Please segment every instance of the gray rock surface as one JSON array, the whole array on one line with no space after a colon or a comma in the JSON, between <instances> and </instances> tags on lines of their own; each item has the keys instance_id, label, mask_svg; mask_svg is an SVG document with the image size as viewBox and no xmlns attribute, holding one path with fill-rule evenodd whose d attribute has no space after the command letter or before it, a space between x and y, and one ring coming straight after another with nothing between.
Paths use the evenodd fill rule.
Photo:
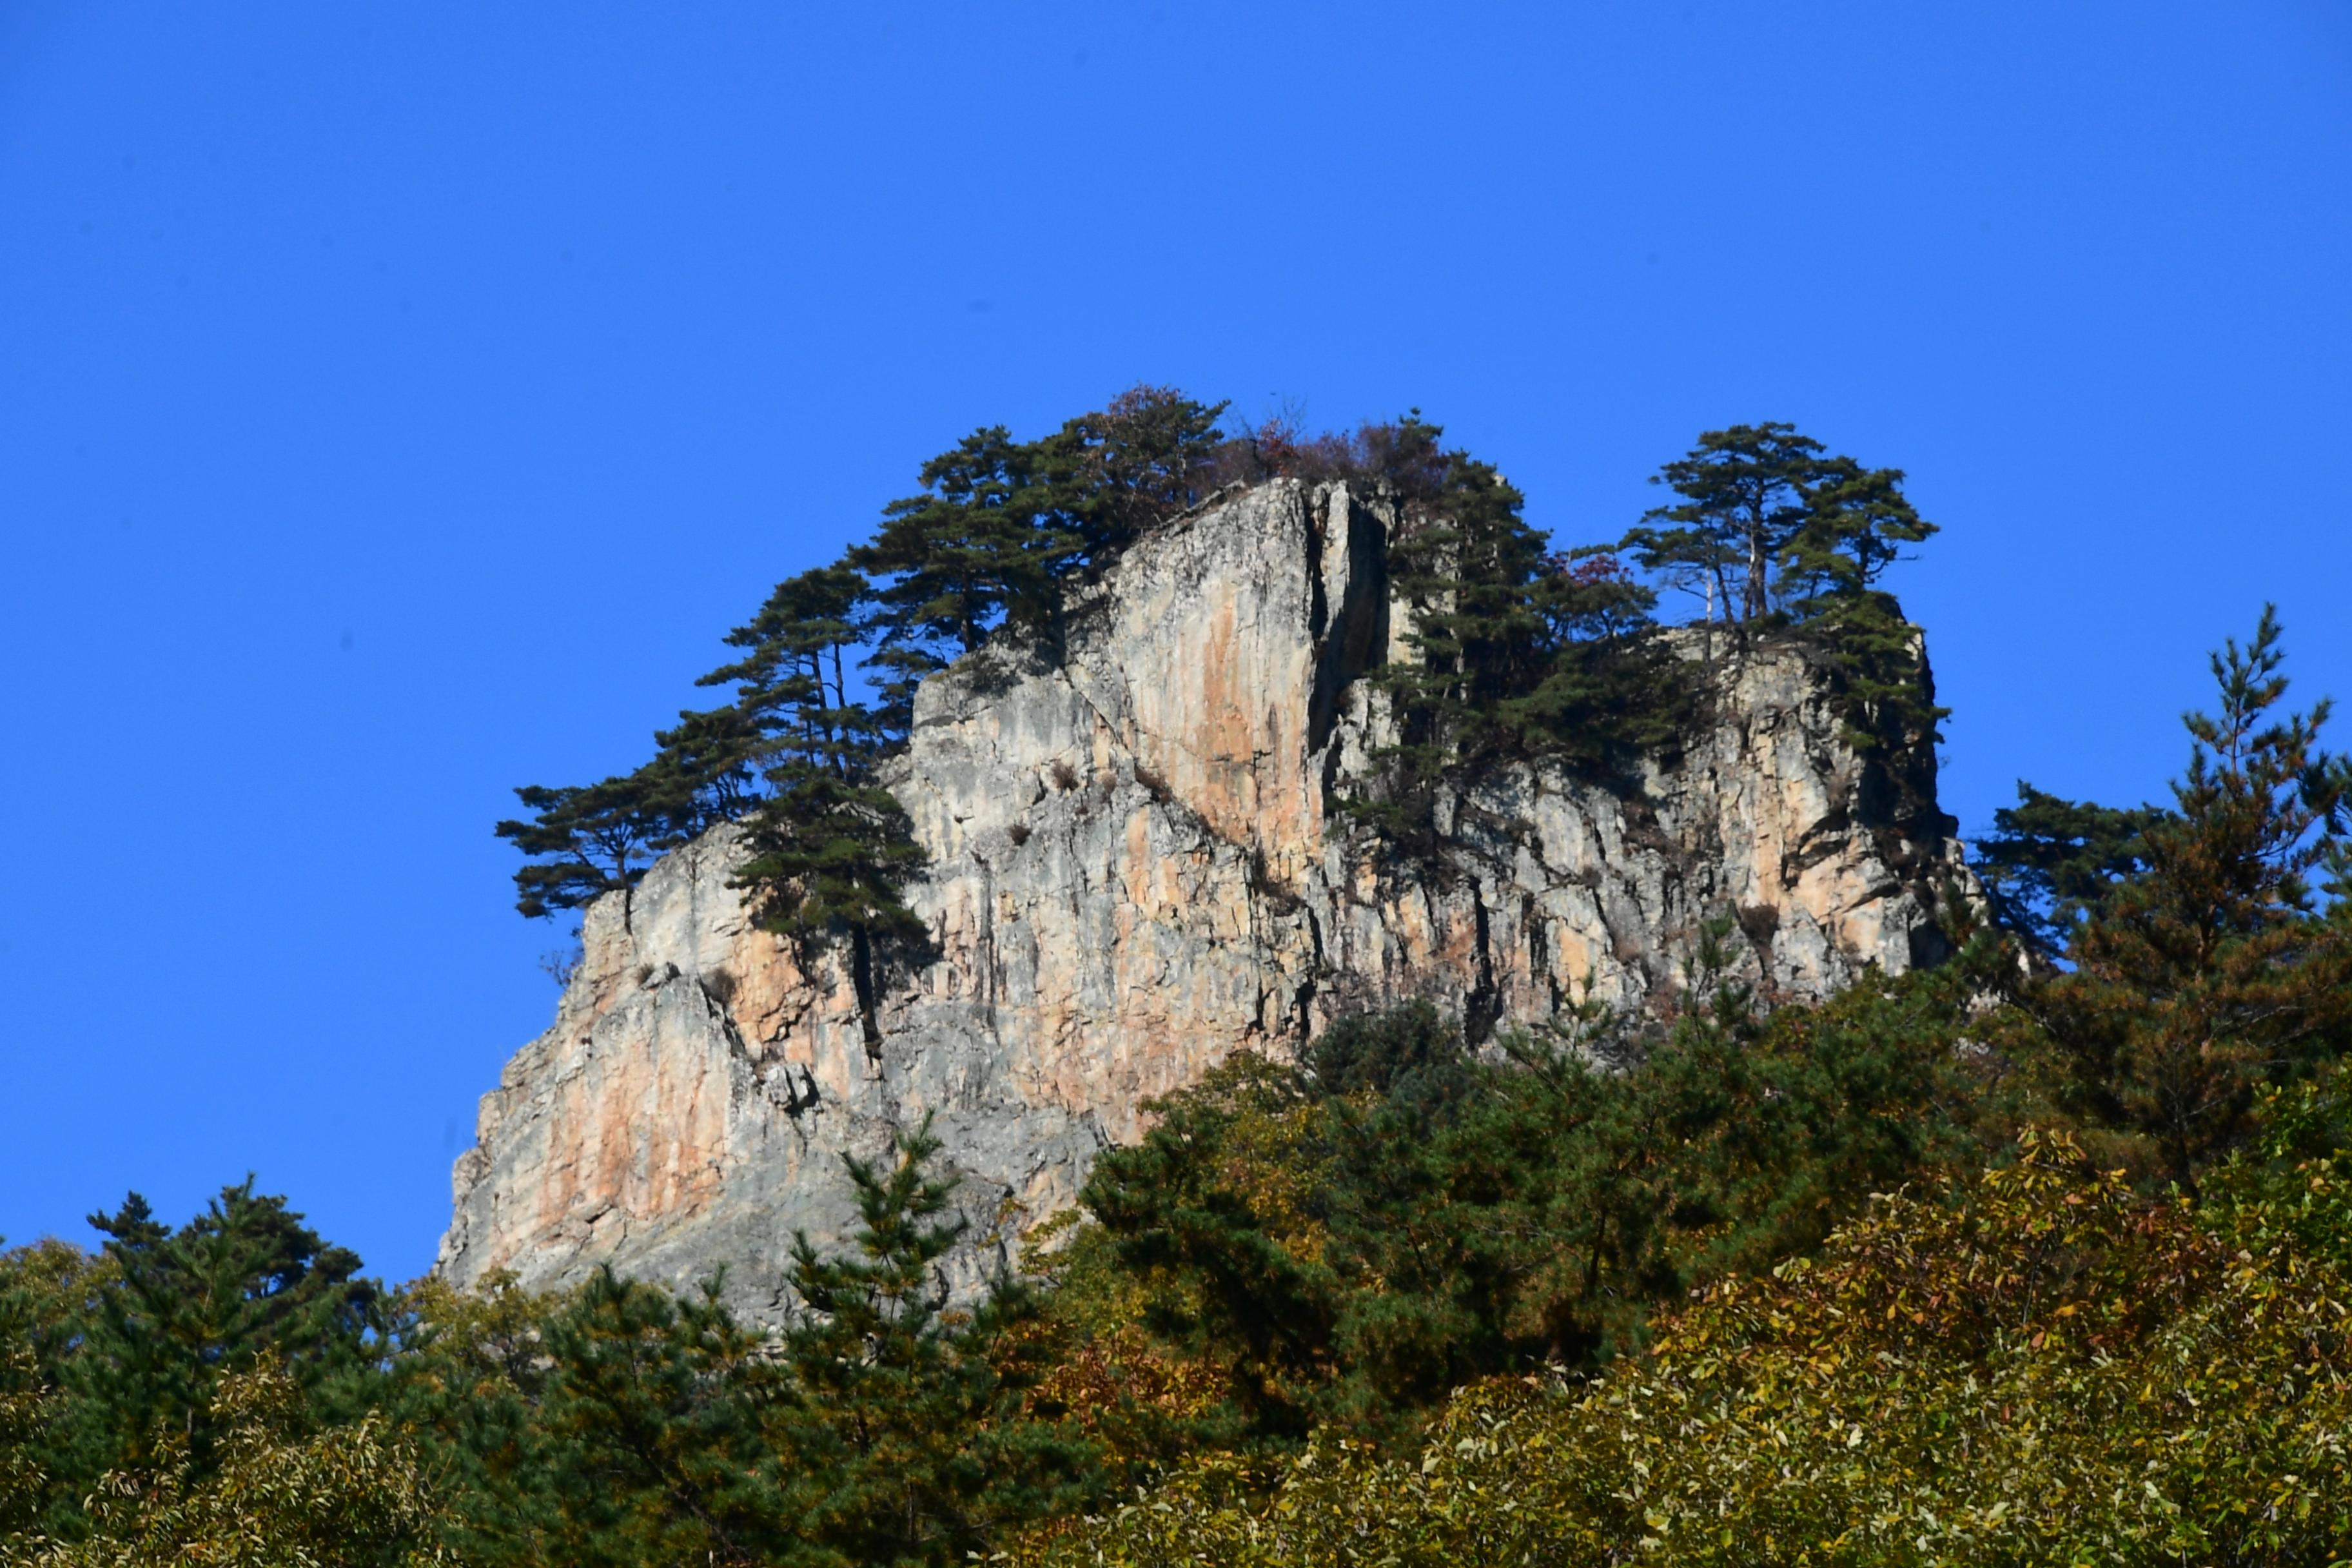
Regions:
<instances>
[{"instance_id":1,"label":"gray rock surface","mask_svg":"<svg viewBox=\"0 0 2352 1568\"><path fill-rule=\"evenodd\" d=\"M1700 921L1736 910L1743 964L1770 995L1820 997L1875 966L1896 973L1937 952L1935 897L1967 874L1931 806L1896 824L1884 783L1844 742L1823 672L1793 646L1737 656L1696 630L1677 637L1712 697L1708 721L1629 799L1540 768L1517 769L1447 805L1454 848L1443 868L1397 862L1336 816L1335 799L1382 734L1378 701L1360 674L1402 647L1386 577L1387 503L1279 481L1171 524L1136 545L1070 613L1060 653L988 649L925 683L909 746L889 778L932 862L911 901L936 936L938 960L896 980L882 1005L879 1057L869 1054L848 977L828 962L803 974L786 946L751 926L727 881L740 842L724 827L663 859L627 902L609 897L586 912L583 956L551 1028L509 1061L454 1173L455 1212L438 1268L462 1285L505 1268L534 1287L574 1281L600 1263L683 1286L726 1266L730 1298L759 1318L779 1312L792 1234L837 1240L854 1222L841 1154L880 1155L893 1132L931 1116L976 1233L956 1272L966 1286L1025 1227L1068 1205L1097 1150L1138 1135L1147 1099L1190 1083L1238 1049L1286 1052L1342 1011L1430 994L1485 1026L1540 1023L1582 996L1636 1010L1668 999Z\"/></svg>"}]
</instances>

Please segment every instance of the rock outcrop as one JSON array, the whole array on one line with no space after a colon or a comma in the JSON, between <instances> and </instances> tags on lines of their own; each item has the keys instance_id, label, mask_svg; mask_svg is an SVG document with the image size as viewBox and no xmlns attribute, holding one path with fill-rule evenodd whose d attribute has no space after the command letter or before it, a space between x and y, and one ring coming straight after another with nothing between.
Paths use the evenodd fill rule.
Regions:
<instances>
[{"instance_id":1,"label":"rock outcrop","mask_svg":"<svg viewBox=\"0 0 2352 1568\"><path fill-rule=\"evenodd\" d=\"M1136 545L1069 611L1059 650L987 649L929 680L919 694L912 741L889 778L932 862L910 900L935 935L936 959L887 989L872 1051L849 979L828 963L804 974L785 945L750 924L728 880L740 844L724 827L661 860L630 899L595 904L554 1025L509 1063L455 1172L455 1214L438 1267L460 1284L508 1268L533 1286L573 1280L600 1263L682 1285L726 1266L730 1297L757 1317L778 1311L790 1237L840 1237L853 1220L841 1153L879 1154L892 1133L930 1115L979 1235L1003 1238L1070 1204L1095 1152L1139 1133L1145 1100L1192 1082L1237 1049L1288 1050L1340 1012L1427 994L1461 1011L1475 1031L1544 1021L1582 996L1636 1010L1668 997L1700 921L1736 912L1744 963L1768 993L1807 998L1934 955L1937 891L1967 875L1931 802L1904 816L1886 780L1845 743L1827 675L1793 644L1735 653L1689 631L1677 650L1698 663L1709 714L1676 756L1651 762L1640 791L1620 794L1536 767L1508 772L1444 805L1453 848L1439 865L1397 860L1336 814L1382 724L1364 672L1392 653L1404 611L1391 605L1385 568L1390 508L1341 489L1275 482L1169 526ZM985 1244L961 1259L965 1280L988 1261Z\"/></svg>"}]
</instances>

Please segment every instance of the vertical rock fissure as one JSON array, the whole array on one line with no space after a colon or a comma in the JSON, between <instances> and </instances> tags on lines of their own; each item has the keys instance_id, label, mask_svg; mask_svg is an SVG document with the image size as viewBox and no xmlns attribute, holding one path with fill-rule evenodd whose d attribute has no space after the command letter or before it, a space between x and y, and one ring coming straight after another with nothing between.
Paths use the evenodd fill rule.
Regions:
<instances>
[{"instance_id":1,"label":"vertical rock fissure","mask_svg":"<svg viewBox=\"0 0 2352 1568\"><path fill-rule=\"evenodd\" d=\"M1331 493L1324 489L1307 510L1305 534L1305 562L1309 595L1307 634L1312 640L1325 637L1329 619L1329 605L1324 579L1324 557L1330 509Z\"/></svg>"},{"instance_id":2,"label":"vertical rock fissure","mask_svg":"<svg viewBox=\"0 0 2352 1568\"><path fill-rule=\"evenodd\" d=\"M1501 1015L1500 998L1495 977L1490 915L1483 886L1474 879L1469 883L1474 921L1475 983L1465 1000L1463 1026L1466 1042L1474 1047L1489 1039Z\"/></svg>"},{"instance_id":3,"label":"vertical rock fissure","mask_svg":"<svg viewBox=\"0 0 2352 1568\"><path fill-rule=\"evenodd\" d=\"M1331 736L1343 693L1352 682L1370 669L1386 649L1388 609L1385 521L1370 506L1360 504L1343 489L1335 488L1325 495L1326 531L1344 517L1345 581L1338 607L1318 613L1327 624L1314 646L1314 681L1308 702L1307 748L1309 756L1323 751ZM1337 542L1326 542L1309 552L1308 569L1316 603L1322 605L1328 593L1322 557Z\"/></svg>"},{"instance_id":4,"label":"vertical rock fissure","mask_svg":"<svg viewBox=\"0 0 2352 1568\"><path fill-rule=\"evenodd\" d=\"M852 980L858 1008L866 1052L870 1059L878 1064L881 1059L882 1035L878 1026L877 993L870 937L861 925L852 929Z\"/></svg>"}]
</instances>

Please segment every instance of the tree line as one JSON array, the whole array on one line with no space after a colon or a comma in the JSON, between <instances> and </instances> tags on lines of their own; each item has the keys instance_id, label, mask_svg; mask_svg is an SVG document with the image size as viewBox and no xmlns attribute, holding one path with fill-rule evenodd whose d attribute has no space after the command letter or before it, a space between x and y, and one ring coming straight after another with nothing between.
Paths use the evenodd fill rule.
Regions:
<instances>
[{"instance_id":1,"label":"tree line","mask_svg":"<svg viewBox=\"0 0 2352 1568\"><path fill-rule=\"evenodd\" d=\"M722 821L742 826L749 853L735 876L761 922L814 957L844 950L873 1047L880 973L920 947L926 932L904 900L926 859L877 770L907 740L921 680L999 637L1052 642L1069 587L1097 578L1137 537L1233 487L1276 478L1345 481L1388 495L1400 515L1391 571L1412 614L1411 658L1374 672L1396 724L1374 776L1342 805L1402 846L1433 848L1439 792L1502 760L1541 757L1622 785L1637 760L1687 728L1696 699L1683 665L1654 636L1660 591L1691 590L1735 638L1798 632L1827 652L1857 745L1899 754L1933 745L1937 717L1916 637L1880 579L1901 551L1937 531L1904 500L1901 471L1866 468L1778 423L1714 431L1654 478L1674 495L1616 542L1563 550L1524 518L1524 496L1490 464L1453 447L1417 410L1348 432L1309 434L1289 418L1229 425L1228 408L1143 385L1034 441L985 426L919 467L918 492L887 506L873 536L835 563L787 579L725 640L734 656L698 683L730 691L722 706L682 712L638 769L587 785L518 789L526 815L496 825L527 858L515 874L521 913L543 918L618 892L626 921L631 892L657 857Z\"/></svg>"}]
</instances>

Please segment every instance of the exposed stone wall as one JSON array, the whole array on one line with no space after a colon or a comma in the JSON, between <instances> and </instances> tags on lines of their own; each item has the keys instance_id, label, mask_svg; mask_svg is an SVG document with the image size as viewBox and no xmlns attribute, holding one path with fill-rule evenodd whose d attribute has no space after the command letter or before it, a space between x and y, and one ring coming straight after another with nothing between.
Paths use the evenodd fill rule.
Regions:
<instances>
[{"instance_id":1,"label":"exposed stone wall","mask_svg":"<svg viewBox=\"0 0 2352 1568\"><path fill-rule=\"evenodd\" d=\"M1666 994L1702 919L1740 910L1746 963L1771 993L1817 997L1875 965L1899 972L1933 949L1935 890L1961 871L1957 845L1873 819L1869 771L1843 742L1824 676L1794 647L1735 659L1686 633L1678 650L1700 663L1713 717L1632 800L1538 770L1518 770L1447 804L1456 850L1442 868L1396 863L1333 817L1333 795L1362 765L1381 723L1361 672L1393 651L1402 617L1388 602L1385 504L1286 482L1264 486L1140 542L1069 615L1061 654L990 649L929 680L918 697L912 742L889 778L932 862L910 901L936 935L938 960L890 987L878 1059L868 1052L849 982L829 963L805 976L779 941L751 927L727 881L739 840L724 828L665 858L623 908L611 897L587 911L583 957L549 1030L509 1062L455 1173L456 1209L439 1266L460 1283L508 1268L534 1286L575 1279L599 1262L684 1285L725 1264L732 1299L760 1316L777 1310L791 1234L836 1239L853 1220L840 1154L879 1155L892 1132L931 1115L979 1233L1011 1232L1069 1205L1096 1151L1138 1134L1144 1100L1192 1082L1237 1048L1286 1050L1342 1011L1430 994L1482 1024L1538 1023L1582 995L1636 1009ZM985 1246L959 1260L966 1283L988 1259Z\"/></svg>"}]
</instances>

